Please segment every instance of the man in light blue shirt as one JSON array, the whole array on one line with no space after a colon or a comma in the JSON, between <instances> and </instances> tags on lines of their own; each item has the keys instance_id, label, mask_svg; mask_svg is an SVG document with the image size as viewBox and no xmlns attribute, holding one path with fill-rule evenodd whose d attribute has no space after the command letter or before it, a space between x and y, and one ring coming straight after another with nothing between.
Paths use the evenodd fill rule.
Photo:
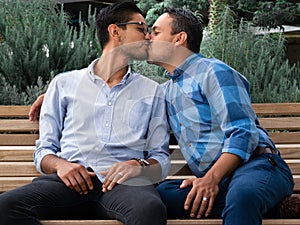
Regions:
<instances>
[{"instance_id":1,"label":"man in light blue shirt","mask_svg":"<svg viewBox=\"0 0 300 225\"><path fill-rule=\"evenodd\" d=\"M170 125L189 167L196 177L185 180L168 180L159 184L157 188L168 210L168 216L172 218L223 218L223 225L261 225L263 216L268 212L270 217L285 217L284 213L280 215L279 204L282 199L292 193L294 184L291 172L265 130L261 126L252 108L248 82L245 77L219 60L206 58L200 54L198 54L202 37L202 27L198 19L191 12L181 9L168 9L156 21L152 27L150 48L148 61L166 69L171 79L164 85L167 104L167 111ZM292 215L295 208L291 207Z\"/></svg>"},{"instance_id":2,"label":"man in light blue shirt","mask_svg":"<svg viewBox=\"0 0 300 225\"><path fill-rule=\"evenodd\" d=\"M146 59L149 36L144 18L141 12L135 4L130 1L112 5L100 10L97 21L97 27L98 37L103 50L102 56L91 63L88 68L66 72L55 77L50 84L45 95L40 117L40 136L36 143L36 150L34 154L34 160L37 170L43 173L41 177L34 179L32 183L14 190L6 192L0 195L0 225L21 225L40 224L39 220L52 219L99 219L103 218L116 219L127 225L166 225L166 209L158 193L153 184L165 178L169 168L169 155L168 151L169 137L169 131L165 112L166 110L163 89L155 82L136 73L132 72L128 64L131 59Z\"/></svg>"}]
</instances>

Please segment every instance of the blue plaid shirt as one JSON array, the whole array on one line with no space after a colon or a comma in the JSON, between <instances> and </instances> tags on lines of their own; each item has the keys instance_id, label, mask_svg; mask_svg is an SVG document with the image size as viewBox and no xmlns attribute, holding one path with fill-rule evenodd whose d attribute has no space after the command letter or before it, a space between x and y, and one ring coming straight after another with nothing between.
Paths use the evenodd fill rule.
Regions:
<instances>
[{"instance_id":1,"label":"blue plaid shirt","mask_svg":"<svg viewBox=\"0 0 300 225\"><path fill-rule=\"evenodd\" d=\"M203 176L219 157L224 152L232 153L240 157L244 162L248 161L253 152L257 146L269 146L275 149L274 144L266 132L259 124L257 117L252 108L249 88L249 84L245 77L219 60L205 58L200 54L193 54L184 61L180 66L176 68L170 80L163 84L166 93L167 109L170 125L184 156L187 161L190 168L197 177Z\"/></svg>"}]
</instances>

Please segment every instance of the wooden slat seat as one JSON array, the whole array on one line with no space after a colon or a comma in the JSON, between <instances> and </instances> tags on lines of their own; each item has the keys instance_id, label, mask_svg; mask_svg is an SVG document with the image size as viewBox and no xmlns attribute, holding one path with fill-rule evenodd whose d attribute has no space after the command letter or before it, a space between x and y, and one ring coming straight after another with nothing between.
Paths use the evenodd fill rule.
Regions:
<instances>
[{"instance_id":1,"label":"wooden slat seat","mask_svg":"<svg viewBox=\"0 0 300 225\"><path fill-rule=\"evenodd\" d=\"M39 137L38 122L30 122L28 119L29 106L0 106L0 193L22 186L29 183L36 177L41 175L35 170L33 159L33 154L35 147L35 141ZM269 133L283 157L291 169L294 179L295 184L294 193L300 193L300 103L268 103L266 104L253 104L253 107L258 116L261 124ZM193 177L183 157L179 147L176 142L174 136L171 136L170 144L169 148L171 153L171 169L167 179L183 179ZM41 222L46 225L121 225L121 222L114 220L46 220ZM192 225L196 224L217 225L222 225L222 219L183 219L178 220L168 220L168 225ZM271 220L263 219L263 225L291 225L300 224L300 219L273 219Z\"/></svg>"}]
</instances>

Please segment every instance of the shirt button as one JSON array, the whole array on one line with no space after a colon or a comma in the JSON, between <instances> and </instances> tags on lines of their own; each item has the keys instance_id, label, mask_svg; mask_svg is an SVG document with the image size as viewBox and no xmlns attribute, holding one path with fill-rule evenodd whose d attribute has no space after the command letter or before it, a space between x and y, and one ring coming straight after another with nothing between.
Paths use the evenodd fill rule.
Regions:
<instances>
[{"instance_id":1,"label":"shirt button","mask_svg":"<svg viewBox=\"0 0 300 225\"><path fill-rule=\"evenodd\" d=\"M176 83L178 81L175 79L174 78L173 83Z\"/></svg>"},{"instance_id":2,"label":"shirt button","mask_svg":"<svg viewBox=\"0 0 300 225\"><path fill-rule=\"evenodd\" d=\"M110 102L108 102L108 105L111 106L113 104Z\"/></svg>"},{"instance_id":3,"label":"shirt button","mask_svg":"<svg viewBox=\"0 0 300 225\"><path fill-rule=\"evenodd\" d=\"M107 127L110 125L107 123L104 125Z\"/></svg>"},{"instance_id":4,"label":"shirt button","mask_svg":"<svg viewBox=\"0 0 300 225\"><path fill-rule=\"evenodd\" d=\"M187 146L190 147L191 147L191 143L188 143Z\"/></svg>"}]
</instances>

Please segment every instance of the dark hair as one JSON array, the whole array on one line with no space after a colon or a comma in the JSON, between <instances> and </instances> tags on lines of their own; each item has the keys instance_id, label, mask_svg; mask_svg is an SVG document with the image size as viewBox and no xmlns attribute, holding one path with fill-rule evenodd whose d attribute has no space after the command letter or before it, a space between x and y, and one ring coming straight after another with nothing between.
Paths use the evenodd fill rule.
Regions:
<instances>
[{"instance_id":1,"label":"dark hair","mask_svg":"<svg viewBox=\"0 0 300 225\"><path fill-rule=\"evenodd\" d=\"M163 11L167 13L168 13L173 20L171 24L172 34L176 34L183 31L187 33L187 41L188 49L195 53L198 53L200 49L201 42L203 37L203 31L201 23L199 19L191 12L187 10L179 8L167 8Z\"/></svg>"},{"instance_id":2,"label":"dark hair","mask_svg":"<svg viewBox=\"0 0 300 225\"><path fill-rule=\"evenodd\" d=\"M136 5L133 1L127 1L129 0L125 1L119 1L115 3L100 10L97 16L96 27L97 25L97 36L100 43L102 49L106 44L109 40L108 30L107 29L110 24L114 24L127 22L131 20L134 13L138 13L144 16L142 12ZM126 26L124 26L124 29L126 29Z\"/></svg>"}]
</instances>

